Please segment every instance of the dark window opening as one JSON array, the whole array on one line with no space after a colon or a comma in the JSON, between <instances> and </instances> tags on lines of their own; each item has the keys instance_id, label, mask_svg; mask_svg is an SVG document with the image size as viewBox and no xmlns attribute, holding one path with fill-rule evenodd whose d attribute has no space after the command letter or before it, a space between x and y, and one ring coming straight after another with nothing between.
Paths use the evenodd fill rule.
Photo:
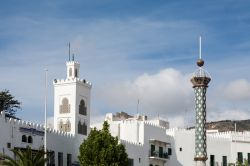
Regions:
<instances>
[{"instance_id":1,"label":"dark window opening","mask_svg":"<svg viewBox=\"0 0 250 166\"><path fill-rule=\"evenodd\" d=\"M238 152L238 158L237 158L239 163L243 163L243 156L242 152Z\"/></svg>"},{"instance_id":2,"label":"dark window opening","mask_svg":"<svg viewBox=\"0 0 250 166\"><path fill-rule=\"evenodd\" d=\"M72 155L71 154L67 154L67 166L71 166L72 164Z\"/></svg>"},{"instance_id":3,"label":"dark window opening","mask_svg":"<svg viewBox=\"0 0 250 166\"><path fill-rule=\"evenodd\" d=\"M32 136L28 136L28 143L33 143L33 141Z\"/></svg>"},{"instance_id":4,"label":"dark window opening","mask_svg":"<svg viewBox=\"0 0 250 166\"><path fill-rule=\"evenodd\" d=\"M86 116L87 114L87 109L85 105L85 101L83 99L80 101L79 110L79 114L84 115Z\"/></svg>"},{"instance_id":5,"label":"dark window opening","mask_svg":"<svg viewBox=\"0 0 250 166\"><path fill-rule=\"evenodd\" d=\"M168 148L168 155L172 155L172 149L170 148Z\"/></svg>"},{"instance_id":6,"label":"dark window opening","mask_svg":"<svg viewBox=\"0 0 250 166\"><path fill-rule=\"evenodd\" d=\"M222 161L223 161L222 166L227 166L227 156L223 156Z\"/></svg>"},{"instance_id":7,"label":"dark window opening","mask_svg":"<svg viewBox=\"0 0 250 166\"><path fill-rule=\"evenodd\" d=\"M7 143L7 148L11 148L11 143Z\"/></svg>"},{"instance_id":8,"label":"dark window opening","mask_svg":"<svg viewBox=\"0 0 250 166\"><path fill-rule=\"evenodd\" d=\"M22 142L27 142L27 138L26 135L22 135Z\"/></svg>"},{"instance_id":9,"label":"dark window opening","mask_svg":"<svg viewBox=\"0 0 250 166\"><path fill-rule=\"evenodd\" d=\"M215 156L214 155L210 155L210 166L215 166Z\"/></svg>"},{"instance_id":10,"label":"dark window opening","mask_svg":"<svg viewBox=\"0 0 250 166\"><path fill-rule=\"evenodd\" d=\"M79 120L78 125L78 134L87 135L87 126L84 121L83 125Z\"/></svg>"},{"instance_id":11,"label":"dark window opening","mask_svg":"<svg viewBox=\"0 0 250 166\"><path fill-rule=\"evenodd\" d=\"M76 68L75 71L75 77L78 77L78 72Z\"/></svg>"},{"instance_id":12,"label":"dark window opening","mask_svg":"<svg viewBox=\"0 0 250 166\"><path fill-rule=\"evenodd\" d=\"M249 165L250 163L250 153L248 153L247 157L248 155L248 160L247 158Z\"/></svg>"},{"instance_id":13,"label":"dark window opening","mask_svg":"<svg viewBox=\"0 0 250 166\"><path fill-rule=\"evenodd\" d=\"M134 160L130 158L128 160L128 166L134 166Z\"/></svg>"},{"instance_id":14,"label":"dark window opening","mask_svg":"<svg viewBox=\"0 0 250 166\"><path fill-rule=\"evenodd\" d=\"M63 166L63 153L62 152L58 152L58 166Z\"/></svg>"},{"instance_id":15,"label":"dark window opening","mask_svg":"<svg viewBox=\"0 0 250 166\"><path fill-rule=\"evenodd\" d=\"M182 151L182 147L181 148L180 146L179 151Z\"/></svg>"},{"instance_id":16,"label":"dark window opening","mask_svg":"<svg viewBox=\"0 0 250 166\"><path fill-rule=\"evenodd\" d=\"M159 147L159 157L162 158L163 156L163 147Z\"/></svg>"},{"instance_id":17,"label":"dark window opening","mask_svg":"<svg viewBox=\"0 0 250 166\"><path fill-rule=\"evenodd\" d=\"M141 162L141 158L139 158L139 164Z\"/></svg>"},{"instance_id":18,"label":"dark window opening","mask_svg":"<svg viewBox=\"0 0 250 166\"><path fill-rule=\"evenodd\" d=\"M151 145L151 156L155 156L155 145Z\"/></svg>"},{"instance_id":19,"label":"dark window opening","mask_svg":"<svg viewBox=\"0 0 250 166\"><path fill-rule=\"evenodd\" d=\"M47 152L48 156L47 154L48 161L47 159L47 165L50 166L55 166L55 152L53 151Z\"/></svg>"}]
</instances>

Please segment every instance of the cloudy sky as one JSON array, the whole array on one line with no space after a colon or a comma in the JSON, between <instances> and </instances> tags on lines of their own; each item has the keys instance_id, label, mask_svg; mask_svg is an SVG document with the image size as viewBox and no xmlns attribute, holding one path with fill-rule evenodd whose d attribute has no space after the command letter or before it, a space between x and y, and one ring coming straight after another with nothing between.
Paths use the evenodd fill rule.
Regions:
<instances>
[{"instance_id":1,"label":"cloudy sky","mask_svg":"<svg viewBox=\"0 0 250 166\"><path fill-rule=\"evenodd\" d=\"M198 36L202 35L202 55L205 62L205 67L213 77L207 93L208 121L228 119L245 119L250 118L250 31L250 2L246 0L201 1L131 0L122 1L114 0L99 1L95 0L87 1L82 0L68 1L64 0L54 1L9 0L0 2L0 90L7 89L22 102L22 109L17 115L23 119L43 123L44 97L44 67L49 69L49 117L53 117L53 92L52 79L57 78L66 78L65 62L68 57L67 42L71 42L72 50L76 55L76 59L81 65L80 76L92 82L91 124L101 121L106 113L124 111L134 115L137 111L137 102L139 98L139 112L154 118L159 116L170 121L172 126L178 126L182 127L192 125L194 121L194 96L190 79L191 75L196 69L195 63L198 57Z\"/></svg>"}]
</instances>

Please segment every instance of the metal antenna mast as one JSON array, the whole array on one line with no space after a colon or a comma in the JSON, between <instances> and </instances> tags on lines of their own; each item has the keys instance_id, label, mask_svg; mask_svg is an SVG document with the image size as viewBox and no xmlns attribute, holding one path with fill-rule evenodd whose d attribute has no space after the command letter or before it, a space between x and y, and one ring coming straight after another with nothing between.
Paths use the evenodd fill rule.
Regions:
<instances>
[{"instance_id":1,"label":"metal antenna mast","mask_svg":"<svg viewBox=\"0 0 250 166\"><path fill-rule=\"evenodd\" d=\"M45 118L44 131L44 153L45 151L44 156L45 160L47 157L47 75L48 69L45 68L45 89L44 104L44 110L45 108L44 113ZM45 163L45 166L47 165L47 160Z\"/></svg>"},{"instance_id":2,"label":"metal antenna mast","mask_svg":"<svg viewBox=\"0 0 250 166\"><path fill-rule=\"evenodd\" d=\"M68 44L69 50L68 49L69 53L69 62L71 58L70 57L70 53L71 55L70 50L71 52L70 48L71 49L70 45L70 41Z\"/></svg>"},{"instance_id":3,"label":"metal antenna mast","mask_svg":"<svg viewBox=\"0 0 250 166\"><path fill-rule=\"evenodd\" d=\"M202 59L201 54L201 36L199 36L199 59Z\"/></svg>"}]
</instances>

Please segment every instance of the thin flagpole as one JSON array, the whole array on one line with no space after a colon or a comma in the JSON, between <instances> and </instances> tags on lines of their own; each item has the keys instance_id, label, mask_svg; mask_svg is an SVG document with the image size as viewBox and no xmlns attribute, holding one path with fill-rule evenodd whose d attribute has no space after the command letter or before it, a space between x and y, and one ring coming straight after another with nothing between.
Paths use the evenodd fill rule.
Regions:
<instances>
[{"instance_id":1,"label":"thin flagpole","mask_svg":"<svg viewBox=\"0 0 250 166\"><path fill-rule=\"evenodd\" d=\"M44 129L45 127L44 132L44 153L45 151L44 157L46 160L47 156L47 74L48 70L46 68L45 71L45 94L44 107L45 105L44 110L45 108L44 112L45 110L44 114L45 116ZM45 161L45 166L47 165L47 161Z\"/></svg>"},{"instance_id":2,"label":"thin flagpole","mask_svg":"<svg viewBox=\"0 0 250 166\"><path fill-rule=\"evenodd\" d=\"M201 56L201 36L199 36L199 59L203 58Z\"/></svg>"}]
</instances>

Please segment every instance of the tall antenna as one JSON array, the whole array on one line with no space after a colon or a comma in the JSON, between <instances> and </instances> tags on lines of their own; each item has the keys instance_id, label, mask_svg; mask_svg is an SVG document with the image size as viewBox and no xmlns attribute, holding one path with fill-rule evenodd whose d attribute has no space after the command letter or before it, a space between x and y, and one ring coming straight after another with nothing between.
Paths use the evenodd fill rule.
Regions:
<instances>
[{"instance_id":1,"label":"tall antenna","mask_svg":"<svg viewBox=\"0 0 250 166\"><path fill-rule=\"evenodd\" d=\"M70 53L71 55L70 50L71 52L70 48L71 49L70 45L70 41L68 44L69 50L68 49L69 53L69 62L71 58L70 57Z\"/></svg>"},{"instance_id":2,"label":"tall antenna","mask_svg":"<svg viewBox=\"0 0 250 166\"><path fill-rule=\"evenodd\" d=\"M139 100L138 98L137 107L137 114L139 114Z\"/></svg>"},{"instance_id":3,"label":"tall antenna","mask_svg":"<svg viewBox=\"0 0 250 166\"><path fill-rule=\"evenodd\" d=\"M45 68L45 87L44 91L45 89L44 104L44 114L45 118L44 127L44 158L47 159L47 74L48 70L49 69ZM45 166L47 165L47 161L45 161Z\"/></svg>"},{"instance_id":4,"label":"tall antenna","mask_svg":"<svg viewBox=\"0 0 250 166\"><path fill-rule=\"evenodd\" d=\"M199 36L199 59L203 59L201 57L201 36Z\"/></svg>"}]
</instances>

